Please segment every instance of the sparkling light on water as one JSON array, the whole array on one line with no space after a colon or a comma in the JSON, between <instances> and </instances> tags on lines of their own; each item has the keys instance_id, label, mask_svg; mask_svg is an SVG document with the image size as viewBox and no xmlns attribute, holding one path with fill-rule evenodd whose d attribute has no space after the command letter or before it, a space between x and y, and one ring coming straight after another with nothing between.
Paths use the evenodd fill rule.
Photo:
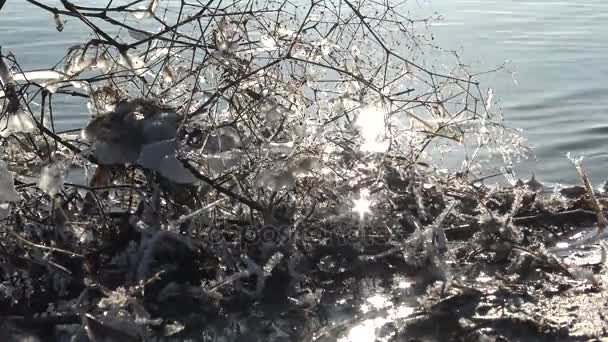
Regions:
<instances>
[{"instance_id":1,"label":"sparkling light on water","mask_svg":"<svg viewBox=\"0 0 608 342\"><path fill-rule=\"evenodd\" d=\"M377 293L367 298L367 302L361 306L362 313L369 313L375 310L385 310L383 314L379 317L364 319L360 323L353 327L341 338L337 341L344 342L360 342L375 341L379 339L384 340L378 334L382 327L387 324L396 320L406 318L415 311L412 307L405 305L396 306L387 294Z\"/></svg>"}]
</instances>

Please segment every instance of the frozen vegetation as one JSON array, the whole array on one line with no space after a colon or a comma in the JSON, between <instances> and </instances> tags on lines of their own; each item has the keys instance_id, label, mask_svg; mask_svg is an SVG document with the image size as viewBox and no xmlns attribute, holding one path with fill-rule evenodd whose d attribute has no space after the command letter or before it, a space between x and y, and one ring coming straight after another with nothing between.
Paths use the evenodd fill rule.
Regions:
<instances>
[{"instance_id":1,"label":"frozen vegetation","mask_svg":"<svg viewBox=\"0 0 608 342\"><path fill-rule=\"evenodd\" d=\"M297 2L106 1L90 6L77 1L27 1L54 21L58 36L65 30L87 30L88 38L66 49L65 57L45 70L28 70L18 56L3 48L0 58L0 158L0 340L57 341L250 341L343 341L458 340L469 341L574 340L605 336L605 252L602 246L604 193L595 193L587 179L583 187L548 188L533 179L525 183L516 179L508 168L530 152L517 130L504 126L501 114L493 105L495 93L479 84L474 73L460 62L458 55L434 46L428 24L437 18L418 18L402 5L355 0ZM63 115L52 106L59 98L81 104L83 127L77 131L59 131L56 120ZM499 187L485 168L487 160L498 157L511 186ZM575 161L582 179L586 180L580 161ZM450 62L433 65L436 57Z\"/></svg>"}]
</instances>

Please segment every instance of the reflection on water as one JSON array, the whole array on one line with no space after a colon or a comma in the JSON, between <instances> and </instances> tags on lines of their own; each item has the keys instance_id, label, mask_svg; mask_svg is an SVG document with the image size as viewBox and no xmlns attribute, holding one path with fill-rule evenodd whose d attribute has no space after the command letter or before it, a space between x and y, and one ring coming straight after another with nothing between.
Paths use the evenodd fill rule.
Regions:
<instances>
[{"instance_id":1,"label":"reflection on water","mask_svg":"<svg viewBox=\"0 0 608 342\"><path fill-rule=\"evenodd\" d=\"M315 341L365 342L370 341L392 341L396 336L400 322L408 319L416 315L415 308L417 304L416 299L417 295L413 290L414 282L410 278L396 277L389 288L378 286L370 286L364 290L365 294L362 301L353 308L354 312L342 310L352 305L347 299L336 301L335 312L330 314L331 318L329 327L324 329L315 336Z\"/></svg>"},{"instance_id":2,"label":"reflection on water","mask_svg":"<svg viewBox=\"0 0 608 342\"><path fill-rule=\"evenodd\" d=\"M338 340L341 342L352 342L381 341L385 340L388 341L391 336L380 336L380 331L386 324L409 317L415 311L411 306L393 303L391 298L386 293L376 293L366 299L366 304L363 304L360 309L363 315L380 310L385 314L374 318L364 319L351 328L346 335Z\"/></svg>"},{"instance_id":3,"label":"reflection on water","mask_svg":"<svg viewBox=\"0 0 608 342\"><path fill-rule=\"evenodd\" d=\"M571 233L566 234L560 238L553 248L549 249L549 251L560 257L570 257L574 256L578 258L583 256L591 258L599 257L601 254L602 264L605 264L606 254L605 256L606 250L605 249L608 245L606 241L608 238L608 231L598 229L594 224L593 226L581 228Z\"/></svg>"},{"instance_id":4,"label":"reflection on water","mask_svg":"<svg viewBox=\"0 0 608 342\"><path fill-rule=\"evenodd\" d=\"M508 60L508 72L480 77L483 85L492 87L510 125L523 128L526 136L535 148L537 161L532 160L524 166L536 169L536 175L545 182L578 183L576 173L565 156L567 152L577 155L586 155L585 164L594 181L599 183L608 177L605 171L608 161L608 153L604 148L608 123L605 115L608 108L608 88L605 79L608 69L605 59L608 49L605 38L608 33L608 2L600 0L578 1L514 1L492 0L485 1L457 0L447 1L436 0L411 2L413 10L441 13L445 19L440 25L433 28L437 44L446 48L459 49L466 62L476 69L483 68L490 69ZM530 172L521 170L522 177L529 178Z\"/></svg>"}]
</instances>

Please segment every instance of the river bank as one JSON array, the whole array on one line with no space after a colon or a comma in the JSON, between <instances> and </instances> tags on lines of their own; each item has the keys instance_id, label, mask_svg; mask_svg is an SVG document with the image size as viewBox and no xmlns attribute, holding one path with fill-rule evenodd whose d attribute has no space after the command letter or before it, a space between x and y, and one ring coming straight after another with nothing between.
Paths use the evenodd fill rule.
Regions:
<instances>
[{"instance_id":1,"label":"river bank","mask_svg":"<svg viewBox=\"0 0 608 342\"><path fill-rule=\"evenodd\" d=\"M66 243L52 252L59 265L22 262L28 254L44 251L32 237L5 236L3 244L15 275L1 287L12 294L1 303L5 340L13 340L18 336L61 341L71 337L119 340L200 340L337 341L387 340L454 341L578 341L607 337L605 311L606 252L604 244L590 245L558 257L550 249L574 233L595 228L595 214L585 198L585 188L574 187L555 192L529 186L499 189L478 184L443 185L423 186L418 199L404 191L411 180L392 180L391 192L395 207L386 207L384 214L369 218L362 227L355 218L313 216L293 232L252 229L245 222L198 228L201 235L189 237L169 232L142 231L131 224L133 216L113 213L114 230L95 251ZM63 284L60 292L43 290L56 282ZM459 204L451 205L447 199L459 198ZM129 284L133 277L146 280ZM371 208L377 215L381 203ZM231 246L229 255L222 246ZM598 201L608 200L598 193ZM284 227L294 227L292 223L284 222Z\"/></svg>"}]
</instances>

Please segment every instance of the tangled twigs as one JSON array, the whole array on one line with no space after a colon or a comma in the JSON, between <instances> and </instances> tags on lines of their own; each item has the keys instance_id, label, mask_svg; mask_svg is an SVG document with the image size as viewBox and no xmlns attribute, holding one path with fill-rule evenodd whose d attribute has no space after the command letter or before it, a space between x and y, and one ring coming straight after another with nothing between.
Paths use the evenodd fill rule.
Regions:
<instances>
[{"instance_id":1,"label":"tangled twigs","mask_svg":"<svg viewBox=\"0 0 608 342\"><path fill-rule=\"evenodd\" d=\"M179 160L196 178L209 185L218 192L236 200L246 205L252 209L256 210L260 212L264 212L267 210L262 205L256 202L246 198L220 185L216 184L213 180L199 172L194 166L192 166L188 160L180 157Z\"/></svg>"},{"instance_id":2,"label":"tangled twigs","mask_svg":"<svg viewBox=\"0 0 608 342\"><path fill-rule=\"evenodd\" d=\"M85 257L81 254L74 252L69 251L59 248L46 246L34 243L22 237L17 233L13 231L12 230L9 234L25 244L39 249L46 250L50 252L56 252L61 253L67 255L71 257L81 258Z\"/></svg>"},{"instance_id":3,"label":"tangled twigs","mask_svg":"<svg viewBox=\"0 0 608 342\"><path fill-rule=\"evenodd\" d=\"M591 184L589 180L584 171L582 163L582 159L575 160L575 165L577 172L581 179L587 191L589 198L590 203L596 214L597 220L598 231L599 233L603 232L606 227L608 223L605 217L602 212L602 208L596 198L595 193Z\"/></svg>"},{"instance_id":4,"label":"tangled twigs","mask_svg":"<svg viewBox=\"0 0 608 342\"><path fill-rule=\"evenodd\" d=\"M492 110L474 77L456 58L452 67L422 65L430 54L446 52L435 47L427 30L430 18L408 19L404 5L369 1L236 1L232 2L143 0L86 6L67 0L58 9L50 1L27 0L65 32L83 28L91 34L80 44L67 47L64 59L49 69L32 70L20 65L21 55L2 59L1 77L9 83L1 97L0 136L0 223L6 232L5 255L16 255L5 265L0 258L0 308L18 315L50 306L49 311L65 312L76 306L82 322L73 324L73 336L102 336L104 331L123 337L197 339L204 335L228 339L272 340L273 335L299 342L303 331L316 331L313 308L340 305L353 288L363 288L366 279L380 277L382 284L396 283L396 276L418 277L410 288L429 290L428 309L437 304L464 308L447 296L457 273L465 287L477 288L472 275L456 269L474 260L470 252L493 241L495 250L479 248L477 266L489 273L492 252L503 252L512 240L526 248L526 239L544 241L540 229L521 232L513 216L524 207L527 216L534 216L529 196L488 199L498 193L469 185L483 151L501 154L507 161L524 153L519 134L502 126L500 113ZM455 174L434 157L436 146L447 153L466 145L462 171ZM81 127L64 127L65 103L82 115ZM502 266L509 261L509 252L494 259ZM461 315L468 316L478 301L472 300ZM443 282L436 298L432 288L435 281ZM81 291L96 286L105 290L97 294ZM421 321L437 319L428 314Z\"/></svg>"}]
</instances>

